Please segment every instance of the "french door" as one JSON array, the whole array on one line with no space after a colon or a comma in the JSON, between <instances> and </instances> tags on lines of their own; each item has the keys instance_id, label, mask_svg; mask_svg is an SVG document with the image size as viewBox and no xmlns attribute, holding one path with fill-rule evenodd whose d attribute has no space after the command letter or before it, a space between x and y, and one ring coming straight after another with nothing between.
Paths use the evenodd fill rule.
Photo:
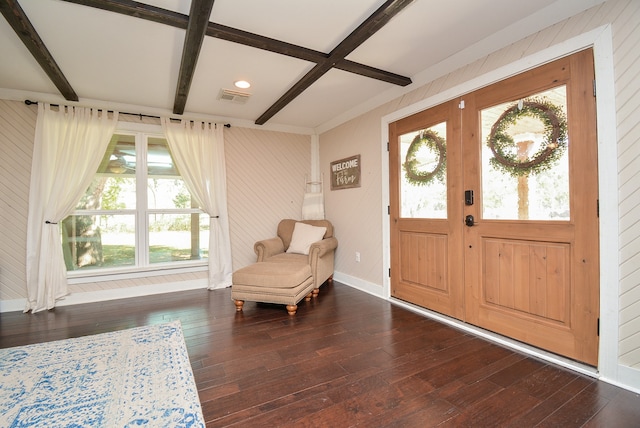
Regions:
<instances>
[{"instance_id":1,"label":"french door","mask_svg":"<svg viewBox=\"0 0 640 428\"><path fill-rule=\"evenodd\" d=\"M390 124L390 150L391 292L392 296L573 359L597 366L599 295L598 203L593 55L591 50L585 50L513 77Z\"/></svg>"}]
</instances>

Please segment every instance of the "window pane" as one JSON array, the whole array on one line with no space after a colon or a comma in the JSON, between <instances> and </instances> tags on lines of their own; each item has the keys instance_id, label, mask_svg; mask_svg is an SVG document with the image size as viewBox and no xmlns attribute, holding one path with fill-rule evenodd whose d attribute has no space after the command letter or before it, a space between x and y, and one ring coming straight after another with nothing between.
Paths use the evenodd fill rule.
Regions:
<instances>
[{"instance_id":1,"label":"window pane","mask_svg":"<svg viewBox=\"0 0 640 428\"><path fill-rule=\"evenodd\" d=\"M569 143L566 133L566 87L562 86L521 100L517 100L482 110L482 165L483 219L556 220L569 220L569 163L568 159Z\"/></svg>"},{"instance_id":2,"label":"window pane","mask_svg":"<svg viewBox=\"0 0 640 428\"><path fill-rule=\"evenodd\" d=\"M446 154L446 121L432 127L400 136L401 176L400 186L401 210L401 218L447 218Z\"/></svg>"},{"instance_id":3,"label":"window pane","mask_svg":"<svg viewBox=\"0 0 640 428\"><path fill-rule=\"evenodd\" d=\"M121 135L115 134L112 138L98 169L98 174L135 176L136 170L136 158L135 137L131 135Z\"/></svg>"},{"instance_id":4,"label":"window pane","mask_svg":"<svg viewBox=\"0 0 640 428\"><path fill-rule=\"evenodd\" d=\"M149 255L150 263L161 263L204 259L208 257L209 231L209 215L199 213L187 214L177 214L155 213L149 215Z\"/></svg>"},{"instance_id":5,"label":"window pane","mask_svg":"<svg viewBox=\"0 0 640 428\"><path fill-rule=\"evenodd\" d=\"M92 183L76 206L76 210L112 210L135 209L136 205L135 188L135 178L131 177L105 176L96 175Z\"/></svg>"},{"instance_id":6,"label":"window pane","mask_svg":"<svg viewBox=\"0 0 640 428\"><path fill-rule=\"evenodd\" d=\"M114 135L107 149L92 183L76 206L77 210L95 210L100 209L105 210L136 209L135 167L136 165L135 140L134 136Z\"/></svg>"},{"instance_id":7,"label":"window pane","mask_svg":"<svg viewBox=\"0 0 640 428\"><path fill-rule=\"evenodd\" d=\"M148 205L149 209L180 209L197 208L197 206L192 206L191 196L187 188L176 167L165 139L157 138L148 138L148 154L147 158L148 172Z\"/></svg>"},{"instance_id":8,"label":"window pane","mask_svg":"<svg viewBox=\"0 0 640 428\"><path fill-rule=\"evenodd\" d=\"M168 147L166 140L162 138L158 138L148 137L148 148L147 161L148 173L150 177L154 176L159 177L178 177L179 175Z\"/></svg>"},{"instance_id":9,"label":"window pane","mask_svg":"<svg viewBox=\"0 0 640 428\"><path fill-rule=\"evenodd\" d=\"M164 179L162 178L148 178L148 205L149 209L182 209L199 208L196 206L192 206L192 202L190 194L183 180L179 178Z\"/></svg>"},{"instance_id":10,"label":"window pane","mask_svg":"<svg viewBox=\"0 0 640 428\"><path fill-rule=\"evenodd\" d=\"M98 268L109 268L135 265L135 214L128 215L72 215L63 220L61 230L64 259L68 271L75 270L86 270Z\"/></svg>"}]
</instances>

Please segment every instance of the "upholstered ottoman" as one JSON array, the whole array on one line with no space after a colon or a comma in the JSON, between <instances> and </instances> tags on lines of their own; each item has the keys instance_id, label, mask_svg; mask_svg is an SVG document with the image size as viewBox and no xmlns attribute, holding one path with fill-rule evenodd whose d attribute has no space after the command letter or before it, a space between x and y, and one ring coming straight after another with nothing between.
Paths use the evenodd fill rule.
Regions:
<instances>
[{"instance_id":1,"label":"upholstered ottoman","mask_svg":"<svg viewBox=\"0 0 640 428\"><path fill-rule=\"evenodd\" d=\"M309 264L281 262L258 262L233 272L232 280L232 289L231 298L235 301L236 311L241 311L245 301L250 301L279 304L284 304L289 314L294 315L297 310L297 304L304 298L309 301L314 294L314 284Z\"/></svg>"}]
</instances>

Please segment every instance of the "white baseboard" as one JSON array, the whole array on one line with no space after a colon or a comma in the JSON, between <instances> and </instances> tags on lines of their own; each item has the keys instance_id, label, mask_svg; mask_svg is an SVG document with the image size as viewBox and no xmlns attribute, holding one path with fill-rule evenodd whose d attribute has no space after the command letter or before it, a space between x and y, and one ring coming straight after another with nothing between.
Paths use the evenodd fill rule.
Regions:
<instances>
[{"instance_id":1,"label":"white baseboard","mask_svg":"<svg viewBox=\"0 0 640 428\"><path fill-rule=\"evenodd\" d=\"M605 375L599 379L609 383L622 388L627 389L637 394L640 394L640 370L630 367L619 364L617 367L618 373L617 379L611 379ZM624 383L620 382L620 379L624 379Z\"/></svg>"},{"instance_id":2,"label":"white baseboard","mask_svg":"<svg viewBox=\"0 0 640 428\"><path fill-rule=\"evenodd\" d=\"M205 278L196 280L159 284L145 285L132 287L112 289L78 293L71 293L57 302L56 306L66 306L127 298L144 296L197 289L207 288L208 284L208 280ZM0 313L5 312L23 311L26 305L26 299L16 299L12 300L0 301Z\"/></svg>"},{"instance_id":3,"label":"white baseboard","mask_svg":"<svg viewBox=\"0 0 640 428\"><path fill-rule=\"evenodd\" d=\"M334 272L333 279L338 282L342 283L351 287L375 296L380 298L384 298L383 291L383 287L380 285L366 281L360 278L355 277L338 272Z\"/></svg>"}]
</instances>

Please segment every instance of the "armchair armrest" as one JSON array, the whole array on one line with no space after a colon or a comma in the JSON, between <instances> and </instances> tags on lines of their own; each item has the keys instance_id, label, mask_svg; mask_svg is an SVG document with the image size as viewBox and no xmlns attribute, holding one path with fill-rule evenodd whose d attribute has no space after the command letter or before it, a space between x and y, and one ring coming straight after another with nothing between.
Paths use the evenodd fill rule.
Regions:
<instances>
[{"instance_id":1,"label":"armchair armrest","mask_svg":"<svg viewBox=\"0 0 640 428\"><path fill-rule=\"evenodd\" d=\"M336 249L338 244L337 238L333 237L329 237L317 242L313 243L310 247L309 255L310 261L312 257L322 257L326 254Z\"/></svg>"},{"instance_id":2,"label":"armchair armrest","mask_svg":"<svg viewBox=\"0 0 640 428\"><path fill-rule=\"evenodd\" d=\"M259 241L254 244L254 250L257 256L257 261L259 262L263 261L267 258L275 255L284 252L284 245L282 241L278 236L273 238L267 239Z\"/></svg>"}]
</instances>

